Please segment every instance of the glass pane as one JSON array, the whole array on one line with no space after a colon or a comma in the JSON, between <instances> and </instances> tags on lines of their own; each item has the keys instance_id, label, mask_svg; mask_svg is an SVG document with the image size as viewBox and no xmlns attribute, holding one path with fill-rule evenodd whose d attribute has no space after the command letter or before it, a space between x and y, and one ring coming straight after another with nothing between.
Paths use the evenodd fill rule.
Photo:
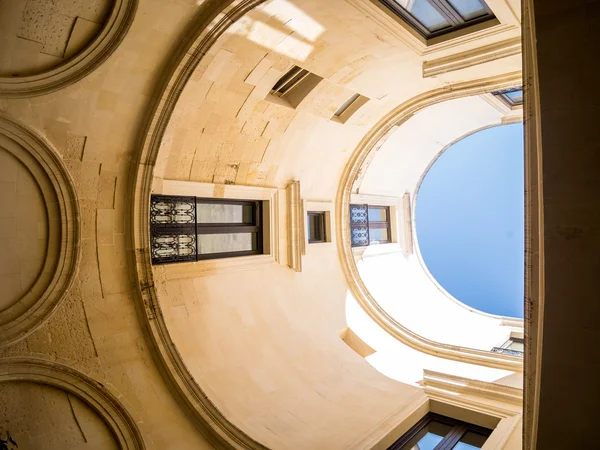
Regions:
<instances>
[{"instance_id":1,"label":"glass pane","mask_svg":"<svg viewBox=\"0 0 600 450\"><path fill-rule=\"evenodd\" d=\"M513 350L517 351L524 352L524 343L520 341L511 341L507 348Z\"/></svg>"},{"instance_id":2,"label":"glass pane","mask_svg":"<svg viewBox=\"0 0 600 450\"><path fill-rule=\"evenodd\" d=\"M389 240L388 231L386 228L369 228L370 243L384 242Z\"/></svg>"},{"instance_id":3,"label":"glass pane","mask_svg":"<svg viewBox=\"0 0 600 450\"><path fill-rule=\"evenodd\" d=\"M433 450L449 432L452 428L452 426L436 422L431 422L426 426L420 432L403 447L402 450Z\"/></svg>"},{"instance_id":4,"label":"glass pane","mask_svg":"<svg viewBox=\"0 0 600 450\"><path fill-rule=\"evenodd\" d=\"M434 32L450 26L450 23L426 0L392 0L409 13L431 32Z\"/></svg>"},{"instance_id":5,"label":"glass pane","mask_svg":"<svg viewBox=\"0 0 600 450\"><path fill-rule=\"evenodd\" d=\"M387 217L387 209L383 208L373 208L369 207L368 214L368 218L370 222L375 222L379 221L384 222L388 220Z\"/></svg>"},{"instance_id":6,"label":"glass pane","mask_svg":"<svg viewBox=\"0 0 600 450\"><path fill-rule=\"evenodd\" d=\"M197 223L226 223L249 224L253 224L253 205L247 204L244 205L236 204L202 203L197 203Z\"/></svg>"},{"instance_id":7,"label":"glass pane","mask_svg":"<svg viewBox=\"0 0 600 450\"><path fill-rule=\"evenodd\" d=\"M508 92L504 94L515 104L519 104L523 103L523 91L521 90L515 90L517 91Z\"/></svg>"},{"instance_id":8,"label":"glass pane","mask_svg":"<svg viewBox=\"0 0 600 450\"><path fill-rule=\"evenodd\" d=\"M200 234L197 236L198 240L198 254L226 253L229 252L252 251L257 249L257 233L228 233L224 234Z\"/></svg>"},{"instance_id":9,"label":"glass pane","mask_svg":"<svg viewBox=\"0 0 600 450\"><path fill-rule=\"evenodd\" d=\"M488 12L480 0L447 0L459 13L465 21L466 21L486 15Z\"/></svg>"},{"instance_id":10,"label":"glass pane","mask_svg":"<svg viewBox=\"0 0 600 450\"><path fill-rule=\"evenodd\" d=\"M469 450L480 449L483 445L487 439L487 436L481 435L477 433L468 431L453 448L453 450Z\"/></svg>"},{"instance_id":11,"label":"glass pane","mask_svg":"<svg viewBox=\"0 0 600 450\"><path fill-rule=\"evenodd\" d=\"M307 220L308 241L320 241L325 240L324 231L324 216L320 214L309 214Z\"/></svg>"}]
</instances>

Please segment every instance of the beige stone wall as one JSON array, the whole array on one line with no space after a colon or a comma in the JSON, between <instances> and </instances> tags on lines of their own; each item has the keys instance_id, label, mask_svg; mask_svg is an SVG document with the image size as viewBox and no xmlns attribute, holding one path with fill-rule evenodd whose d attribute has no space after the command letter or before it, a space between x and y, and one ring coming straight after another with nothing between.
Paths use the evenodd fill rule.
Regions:
<instances>
[{"instance_id":1,"label":"beige stone wall","mask_svg":"<svg viewBox=\"0 0 600 450\"><path fill-rule=\"evenodd\" d=\"M106 21L114 5L114 0L20 0L0 2L0 76L19 76L35 74L53 68L74 56L93 40Z\"/></svg>"},{"instance_id":2,"label":"beige stone wall","mask_svg":"<svg viewBox=\"0 0 600 450\"><path fill-rule=\"evenodd\" d=\"M334 202L340 175L349 156L368 130L399 104L420 93L446 86L447 79L422 76L422 62L431 56L420 54L382 23L365 19L369 15L350 1L271 1L253 11L224 33L201 61L179 99L162 141L155 174L157 187L165 179L284 188L291 179L300 179L304 200ZM82 80L54 93L19 99L0 99L0 110L26 125L47 143L67 169L76 192L81 230L81 259L72 287L46 322L26 338L0 351L0 356L36 357L59 362L98 381L125 407L143 437L146 448L198 449L215 447L193 425L167 385L169 374L159 372L145 327L144 306L139 306L129 245L131 192L130 165L138 153L143 126L167 76L168 65L187 36L185 30L204 12L221 8L224 2L187 0L141 1L130 31L107 61ZM386 434L425 395L419 388L388 380L345 345L337 333L346 328L345 313L346 285L335 246L307 246L302 272L296 273L283 264L170 279L156 269L156 287L170 335L187 369L224 417L255 440L271 448L347 449L367 436ZM295 110L264 100L273 84L293 62L324 78ZM44 430L33 426L32 410L63 416L66 407L62 388L49 388L39 399L62 398L56 406L15 401L2 417L2 424L19 440L15 416L24 417L32 445L44 438ZM101 422L76 411L62 425L71 431L77 419L86 436L97 436L100 448L105 448ZM493 62L453 73L458 78L491 76L519 69L515 60L505 66ZM344 124L330 120L336 109L356 92L371 99ZM37 388L0 383L7 395L29 398ZM482 45L518 35L517 27L485 38ZM12 43L2 64L11 64L18 52ZM463 42L456 52L474 48L473 42ZM12 40L15 31L1 27ZM11 17L22 17L22 13L11 10ZM59 441L47 448L63 448ZM29 2L18 3L23 11Z\"/></svg>"}]
</instances>

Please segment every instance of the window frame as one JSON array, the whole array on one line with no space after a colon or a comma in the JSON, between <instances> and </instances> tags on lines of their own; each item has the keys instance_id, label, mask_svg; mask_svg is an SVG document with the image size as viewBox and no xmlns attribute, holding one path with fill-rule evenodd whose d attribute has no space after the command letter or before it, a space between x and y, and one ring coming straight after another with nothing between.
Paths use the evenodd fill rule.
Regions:
<instances>
[{"instance_id":1,"label":"window frame","mask_svg":"<svg viewBox=\"0 0 600 450\"><path fill-rule=\"evenodd\" d=\"M154 194L151 197L150 220L150 247L152 264L157 265L188 262L193 262L206 260L255 255L263 254L263 234L264 230L262 217L263 211L262 200L248 200L198 197L194 196L165 195ZM198 235L207 234L231 234L233 233L256 233L256 249L250 250L201 254L198 250ZM252 223L198 223L197 208L198 204L248 205L252 207ZM179 200L183 203L193 204L193 210L194 221L161 223L153 220L153 205L161 200L165 201L170 199L174 201ZM155 256L153 251L156 247L155 243L158 238L165 235L182 236L192 235L194 249L193 254L183 256L179 255L162 259Z\"/></svg>"},{"instance_id":2,"label":"window frame","mask_svg":"<svg viewBox=\"0 0 600 450\"><path fill-rule=\"evenodd\" d=\"M386 244L393 243L391 223L391 214L390 216L391 208L387 205L373 205L360 203L350 203L350 221L351 243L351 247L365 247L370 245ZM364 245L360 244L354 244L352 237L353 229L359 229L361 228L366 228L368 239L368 243ZM366 223L352 223L352 208L366 208ZM369 221L369 209L382 209L386 211L386 221ZM384 241L372 241L370 230L373 229L386 229L387 233L388 239Z\"/></svg>"},{"instance_id":3,"label":"window frame","mask_svg":"<svg viewBox=\"0 0 600 450\"><path fill-rule=\"evenodd\" d=\"M523 86L519 87L515 87L501 90L492 92L492 95L499 99L507 106L512 109L518 107L523 106L524 102L524 97ZM519 102L513 101L507 94L514 92L523 91L523 101Z\"/></svg>"},{"instance_id":4,"label":"window frame","mask_svg":"<svg viewBox=\"0 0 600 450\"><path fill-rule=\"evenodd\" d=\"M511 337L503 343L500 347L493 347L491 352L504 354L519 357L523 357L524 351L515 350L508 347L513 343L520 343L524 345L525 343L523 338Z\"/></svg>"},{"instance_id":5,"label":"window frame","mask_svg":"<svg viewBox=\"0 0 600 450\"><path fill-rule=\"evenodd\" d=\"M321 235L321 239L317 239L311 238L310 233L310 223L307 223L307 238L309 244L319 243L323 243L327 242L326 219L326 213L323 211L308 211L306 216L307 218L307 222L310 222L310 217L318 217L320 222Z\"/></svg>"},{"instance_id":6,"label":"window frame","mask_svg":"<svg viewBox=\"0 0 600 450\"><path fill-rule=\"evenodd\" d=\"M388 450L411 450L404 447L413 439L428 425L432 422L437 422L454 427L448 433L436 446L433 450L449 450L453 449L467 432L472 432L486 436L487 441L494 430L487 428L472 424L456 419L431 412L428 412L427 414L389 447Z\"/></svg>"},{"instance_id":7,"label":"window frame","mask_svg":"<svg viewBox=\"0 0 600 450\"><path fill-rule=\"evenodd\" d=\"M487 14L467 20L465 20L455 8L450 4L448 0L423 0L430 4L437 12L443 16L450 25L440 30L432 32L427 29L419 20L401 6L392 0L378 0L385 6L398 16L404 20L422 36L426 39L434 38L461 29L488 21L492 20L496 17L491 9L487 4L485 0L480 0Z\"/></svg>"}]
</instances>

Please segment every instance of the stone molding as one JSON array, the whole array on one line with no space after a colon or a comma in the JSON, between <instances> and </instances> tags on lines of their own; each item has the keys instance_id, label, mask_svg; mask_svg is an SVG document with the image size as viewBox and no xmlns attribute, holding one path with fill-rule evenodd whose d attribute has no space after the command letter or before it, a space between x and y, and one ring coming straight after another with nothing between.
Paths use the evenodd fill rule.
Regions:
<instances>
[{"instance_id":1,"label":"stone molding","mask_svg":"<svg viewBox=\"0 0 600 450\"><path fill-rule=\"evenodd\" d=\"M0 313L0 348L10 345L28 335L42 325L63 299L72 284L78 269L80 257L80 241L81 237L79 209L75 190L70 175L54 149L43 139L32 130L6 114L0 111L0 135L8 140L11 148L7 151L20 153L17 157L25 164L27 158L35 160L35 169L32 173L44 171L38 175L38 182L43 190L42 175L46 177L46 192L42 192L46 200L50 219L49 240L55 241L51 248L49 245L44 268L52 275L46 284L40 287L40 279L34 283L33 287L15 304Z\"/></svg>"},{"instance_id":2,"label":"stone molding","mask_svg":"<svg viewBox=\"0 0 600 450\"><path fill-rule=\"evenodd\" d=\"M516 37L503 41L445 57L423 62L423 78L431 77L449 72L459 70L480 64L511 56L521 54L521 37Z\"/></svg>"},{"instance_id":3,"label":"stone molding","mask_svg":"<svg viewBox=\"0 0 600 450\"><path fill-rule=\"evenodd\" d=\"M351 193L355 191L356 181L364 170L364 164L370 160L380 140L388 134L390 129L403 123L420 110L437 103L465 96L479 95L522 83L521 72L514 72L508 74L455 84L424 93L407 101L391 112L367 133L348 160L341 177L336 199L336 231L339 237L337 241L340 262L350 290L361 307L376 323L392 336L415 350L438 357L489 367L519 372L524 371L522 358L440 343L424 338L405 327L387 313L376 301L369 292L361 278L355 262L350 244L349 207Z\"/></svg>"},{"instance_id":4,"label":"stone molding","mask_svg":"<svg viewBox=\"0 0 600 450\"><path fill-rule=\"evenodd\" d=\"M524 44L523 55L525 103L524 108L525 138L525 269L525 351L524 355L525 363L524 397L523 450L536 450L537 444L541 379L543 332L544 304L544 216L543 201L541 137L542 133L539 85L534 7L532 0L523 0L523 28Z\"/></svg>"},{"instance_id":5,"label":"stone molding","mask_svg":"<svg viewBox=\"0 0 600 450\"><path fill-rule=\"evenodd\" d=\"M106 22L94 40L81 51L73 57L57 67L34 75L11 77L0 77L0 98L18 98L42 95L64 88L82 79L99 67L116 49L127 33L133 21L137 7L138 0L115 0L115 4Z\"/></svg>"},{"instance_id":6,"label":"stone molding","mask_svg":"<svg viewBox=\"0 0 600 450\"><path fill-rule=\"evenodd\" d=\"M208 397L188 370L169 333L156 292L149 250L149 201L153 183L154 169L159 153L162 140L176 104L188 81L206 54L219 37L234 23L266 0L237 0L233 1L207 0L200 7L190 26L183 36L181 46L173 54L155 91L161 93L152 99L147 109L148 113L139 135L137 154L131 166L129 193L130 199L127 219L129 255L132 281L136 287L134 293L136 308L150 350L162 376L184 412L215 448L230 449L267 449L263 445L253 439L226 418Z\"/></svg>"},{"instance_id":7,"label":"stone molding","mask_svg":"<svg viewBox=\"0 0 600 450\"><path fill-rule=\"evenodd\" d=\"M297 272L302 272L302 258L304 242L304 221L303 204L301 199L300 182L296 180L291 182L286 188L287 196L288 230L288 264L290 268Z\"/></svg>"},{"instance_id":8,"label":"stone molding","mask_svg":"<svg viewBox=\"0 0 600 450\"><path fill-rule=\"evenodd\" d=\"M67 392L76 396L92 408L103 420L112 432L122 450L144 450L145 446L140 432L135 422L124 407L111 392L100 383L73 369L58 363L36 358L9 357L0 359L0 382L17 381L25 381L49 385Z\"/></svg>"}]
</instances>

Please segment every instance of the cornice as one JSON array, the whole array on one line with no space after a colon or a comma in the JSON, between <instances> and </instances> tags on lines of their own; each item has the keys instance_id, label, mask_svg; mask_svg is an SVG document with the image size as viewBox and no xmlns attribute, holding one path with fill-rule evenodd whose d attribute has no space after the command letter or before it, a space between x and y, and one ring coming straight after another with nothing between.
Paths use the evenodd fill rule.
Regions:
<instances>
[{"instance_id":1,"label":"cornice","mask_svg":"<svg viewBox=\"0 0 600 450\"><path fill-rule=\"evenodd\" d=\"M423 62L423 78L431 77L449 72L458 70L481 64L510 56L521 54L521 37L515 37L503 41L445 57Z\"/></svg>"}]
</instances>

